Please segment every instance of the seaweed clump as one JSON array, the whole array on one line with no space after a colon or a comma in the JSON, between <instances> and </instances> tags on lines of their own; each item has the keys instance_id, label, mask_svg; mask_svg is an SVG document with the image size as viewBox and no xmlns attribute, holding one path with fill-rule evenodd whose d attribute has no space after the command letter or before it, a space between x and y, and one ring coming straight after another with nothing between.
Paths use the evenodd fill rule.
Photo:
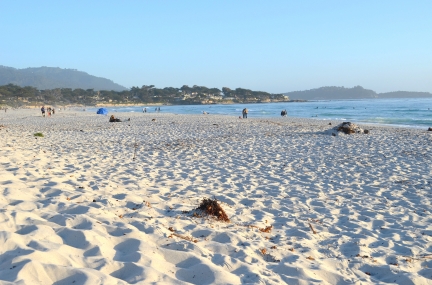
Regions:
<instances>
[{"instance_id":1,"label":"seaweed clump","mask_svg":"<svg viewBox=\"0 0 432 285\"><path fill-rule=\"evenodd\" d=\"M197 209L196 210L202 213L207 215L214 216L217 220L226 222L230 222L230 220L227 215L226 213L220 205L217 199L214 199L204 198Z\"/></svg>"}]
</instances>

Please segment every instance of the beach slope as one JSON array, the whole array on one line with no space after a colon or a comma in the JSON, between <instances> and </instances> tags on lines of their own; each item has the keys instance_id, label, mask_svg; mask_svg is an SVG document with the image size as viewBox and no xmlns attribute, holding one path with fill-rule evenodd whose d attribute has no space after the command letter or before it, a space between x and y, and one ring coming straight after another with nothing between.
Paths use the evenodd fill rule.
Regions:
<instances>
[{"instance_id":1,"label":"beach slope","mask_svg":"<svg viewBox=\"0 0 432 285\"><path fill-rule=\"evenodd\" d=\"M432 284L431 174L432 134L424 130L365 126L370 133L332 136L327 132L336 122L289 118L265 119L241 119L231 116L116 113L124 122L108 123L108 117L80 111L59 111L51 118L42 118L37 110L11 110L0 117L0 284ZM231 221L224 222L196 210L204 198L216 199ZM40 132L44 137L33 136Z\"/></svg>"}]
</instances>

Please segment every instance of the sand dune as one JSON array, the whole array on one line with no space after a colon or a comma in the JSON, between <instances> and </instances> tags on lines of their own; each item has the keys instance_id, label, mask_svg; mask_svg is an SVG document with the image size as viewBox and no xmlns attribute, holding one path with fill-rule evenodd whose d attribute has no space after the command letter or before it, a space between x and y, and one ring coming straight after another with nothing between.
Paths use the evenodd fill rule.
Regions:
<instances>
[{"instance_id":1,"label":"sand dune","mask_svg":"<svg viewBox=\"0 0 432 285\"><path fill-rule=\"evenodd\" d=\"M228 116L120 113L114 114L122 119L132 119L119 123L108 123L108 117L80 111L59 111L51 118L41 118L37 110L11 110L0 117L0 284L432 284L431 168L432 134L422 130L365 126L371 134L330 136L326 131L331 127L324 121L291 118L259 119L240 119ZM217 198L232 222L221 222L209 217L195 217L192 213L204 198ZM45 137L34 137L35 132L42 132Z\"/></svg>"}]
</instances>

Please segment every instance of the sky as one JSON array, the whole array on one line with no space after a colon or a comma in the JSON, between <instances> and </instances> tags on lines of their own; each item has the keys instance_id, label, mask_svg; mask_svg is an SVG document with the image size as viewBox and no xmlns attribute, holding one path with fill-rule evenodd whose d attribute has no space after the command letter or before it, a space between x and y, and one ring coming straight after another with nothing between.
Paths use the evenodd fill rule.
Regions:
<instances>
[{"instance_id":1,"label":"sky","mask_svg":"<svg viewBox=\"0 0 432 285\"><path fill-rule=\"evenodd\" d=\"M38 67L44 66L76 69L95 76L107 78L128 88L145 85L154 85L158 88L171 87L194 86L241 88L277 93L311 89L326 86L338 86L351 87L359 85L378 92L402 91L415 91L432 92L432 1L340 0L293 1L285 0L121 0L63 0L59 1L33 0L0 0L0 65L17 68Z\"/></svg>"}]
</instances>

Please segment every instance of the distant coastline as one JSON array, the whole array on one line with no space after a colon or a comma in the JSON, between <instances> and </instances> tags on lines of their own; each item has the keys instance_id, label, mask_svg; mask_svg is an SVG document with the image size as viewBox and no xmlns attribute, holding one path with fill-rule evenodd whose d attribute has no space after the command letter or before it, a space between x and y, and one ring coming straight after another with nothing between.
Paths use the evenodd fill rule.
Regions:
<instances>
[{"instance_id":1,"label":"distant coastline","mask_svg":"<svg viewBox=\"0 0 432 285\"><path fill-rule=\"evenodd\" d=\"M301 91L297 91L282 93L291 99L318 100L333 100L356 99L384 99L407 98L432 98L432 93L426 92L400 91L388 92L382 93L378 93L372 90L364 88L360 86L356 86L351 88L340 87L334 86L328 87L321 87L319 88Z\"/></svg>"},{"instance_id":2,"label":"distant coastline","mask_svg":"<svg viewBox=\"0 0 432 285\"><path fill-rule=\"evenodd\" d=\"M0 86L0 106L18 107L44 105L59 106L136 106L191 105L236 104L272 103L281 102L305 102L313 100L342 100L365 99L416 98L432 98L432 93L424 92L399 91L380 93L358 86L350 88L334 86L327 86L309 90L280 93L272 93L242 88L232 89L228 87L219 88L194 85L189 86L157 88L153 85L144 85L123 90L110 80L96 77L76 70L43 67L36 69L32 68L21 70L0 66L0 84L8 84ZM40 83L50 81L56 87L48 89ZM34 77L34 73L39 75Z\"/></svg>"}]
</instances>

